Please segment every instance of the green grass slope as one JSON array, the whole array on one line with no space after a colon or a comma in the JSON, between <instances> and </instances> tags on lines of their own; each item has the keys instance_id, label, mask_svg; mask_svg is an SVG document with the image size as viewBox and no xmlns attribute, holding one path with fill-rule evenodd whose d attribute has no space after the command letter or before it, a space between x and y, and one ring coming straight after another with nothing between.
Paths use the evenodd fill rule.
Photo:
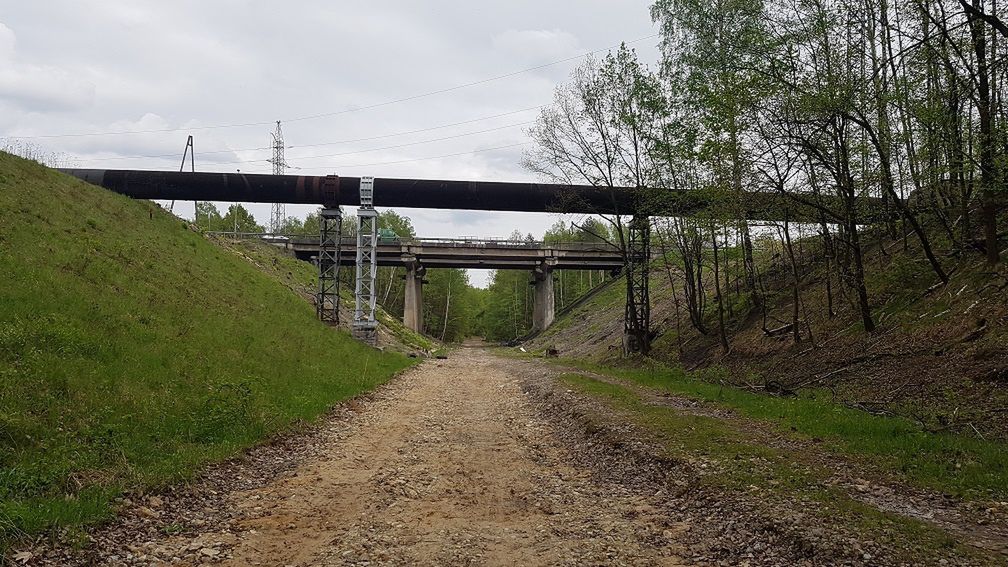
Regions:
<instances>
[{"instance_id":1,"label":"green grass slope","mask_svg":"<svg viewBox=\"0 0 1008 567\"><path fill-rule=\"evenodd\" d=\"M284 253L278 248L257 240L236 240L223 237L215 238L216 244L240 256L308 301L312 301L318 285L318 268L309 262L299 260ZM376 315L379 325L379 344L389 349L401 352L415 352L432 353L440 347L439 343L429 337L406 328L400 319L390 314L378 305ZM352 284L344 280L341 289L342 316L341 325L347 325L354 307ZM343 267L344 273L353 274L353 268Z\"/></svg>"},{"instance_id":2,"label":"green grass slope","mask_svg":"<svg viewBox=\"0 0 1008 567\"><path fill-rule=\"evenodd\" d=\"M108 516L111 498L125 489L163 485L186 477L202 464L227 457L299 421L313 419L337 402L372 388L411 363L405 356L373 350L316 321L313 307L292 290L238 256L211 243L150 202L132 200L83 183L24 160L0 152L0 550L17 538L61 526L76 526Z\"/></svg>"}]
</instances>

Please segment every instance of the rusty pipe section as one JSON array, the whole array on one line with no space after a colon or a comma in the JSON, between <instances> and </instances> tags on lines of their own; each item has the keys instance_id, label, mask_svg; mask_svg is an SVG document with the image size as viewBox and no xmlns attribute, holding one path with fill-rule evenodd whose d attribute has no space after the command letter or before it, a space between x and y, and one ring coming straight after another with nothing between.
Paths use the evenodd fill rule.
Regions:
<instances>
[{"instance_id":1,"label":"rusty pipe section","mask_svg":"<svg viewBox=\"0 0 1008 567\"><path fill-rule=\"evenodd\" d=\"M60 171L88 182L134 198L145 199L310 204L329 206L342 205L359 205L359 177L270 175L261 174L89 169L61 169ZM465 181L377 178L374 182L374 202L375 206L500 211L598 213L603 214L628 213L634 210L635 190L623 188L612 189L583 185L569 185L509 182Z\"/></svg>"}]
</instances>

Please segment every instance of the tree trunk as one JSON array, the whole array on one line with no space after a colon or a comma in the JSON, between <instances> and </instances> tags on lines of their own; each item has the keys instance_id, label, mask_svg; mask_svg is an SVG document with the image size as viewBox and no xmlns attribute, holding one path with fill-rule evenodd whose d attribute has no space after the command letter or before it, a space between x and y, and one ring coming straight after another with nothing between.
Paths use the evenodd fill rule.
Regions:
<instances>
[{"instance_id":1,"label":"tree trunk","mask_svg":"<svg viewBox=\"0 0 1008 567\"><path fill-rule=\"evenodd\" d=\"M743 261L745 274L746 290L749 293L753 307L759 307L761 302L755 279L755 264L753 258L753 247L748 223L745 214L744 194L742 184L742 178L741 155L738 138L736 118L732 117L731 121L730 138L732 157L732 181L736 202L736 212L738 219L738 229L741 233L743 252Z\"/></svg>"},{"instance_id":2,"label":"tree trunk","mask_svg":"<svg viewBox=\"0 0 1008 567\"><path fill-rule=\"evenodd\" d=\"M441 335L441 339L442 343L445 340L446 332L448 324L449 316L450 294L451 290L451 278L449 275L448 279L446 293L446 298L444 316L443 330Z\"/></svg>"},{"instance_id":3,"label":"tree trunk","mask_svg":"<svg viewBox=\"0 0 1008 567\"><path fill-rule=\"evenodd\" d=\"M800 304L798 267L796 262L790 235L790 227L786 212L785 214L783 234L784 245L790 262L792 278L792 335L793 341L796 345L801 342L801 333L799 327L799 312Z\"/></svg>"},{"instance_id":4,"label":"tree trunk","mask_svg":"<svg viewBox=\"0 0 1008 567\"><path fill-rule=\"evenodd\" d=\"M994 266L1001 260L997 232L997 204L994 185L995 181L994 141L990 83L990 76L987 59L987 39L985 22L971 12L964 10L970 26L972 42L977 66L975 71L977 82L977 107L980 125L979 141L980 149L979 163L981 172L982 217L987 263ZM972 0L972 7L979 11L983 11L983 0Z\"/></svg>"},{"instance_id":5,"label":"tree trunk","mask_svg":"<svg viewBox=\"0 0 1008 567\"><path fill-rule=\"evenodd\" d=\"M718 330L719 338L723 353L727 353L730 349L726 334L725 323L723 299L720 280L718 255L719 249L717 238L717 232L712 224L711 231L713 250L713 259L714 277L716 298L718 307Z\"/></svg>"}]
</instances>

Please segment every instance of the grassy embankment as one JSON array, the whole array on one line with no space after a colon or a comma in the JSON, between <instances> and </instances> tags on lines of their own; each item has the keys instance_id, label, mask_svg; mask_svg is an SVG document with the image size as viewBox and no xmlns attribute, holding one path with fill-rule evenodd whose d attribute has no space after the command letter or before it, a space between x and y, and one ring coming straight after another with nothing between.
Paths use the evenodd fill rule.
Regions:
<instances>
[{"instance_id":1,"label":"grassy embankment","mask_svg":"<svg viewBox=\"0 0 1008 567\"><path fill-rule=\"evenodd\" d=\"M219 238L217 244L239 255L299 295L309 302L317 290L318 276L317 267L308 262L299 260L284 253L277 248L260 241ZM410 349L431 355L441 347L440 343L424 335L408 329L399 318L390 314L379 305L376 314L376 318L386 332L391 334L400 345L388 345L394 350L398 348ZM341 286L341 303L345 311L344 317L351 318L354 305L352 283L344 281ZM341 273L353 275L353 267L343 267Z\"/></svg>"},{"instance_id":2,"label":"grassy embankment","mask_svg":"<svg viewBox=\"0 0 1008 567\"><path fill-rule=\"evenodd\" d=\"M863 458L881 471L900 477L911 484L967 498L1008 499L1008 448L1002 443L982 440L972 436L924 431L919 425L903 418L873 415L832 402L829 392L807 391L797 397L780 397L764 395L714 383L716 379L692 377L679 369L657 366L651 369L621 369L574 362L576 366L615 377L652 390L703 401L770 425L780 434L821 441L821 447L840 454Z\"/></svg>"},{"instance_id":3,"label":"grassy embankment","mask_svg":"<svg viewBox=\"0 0 1008 567\"><path fill-rule=\"evenodd\" d=\"M312 306L286 286L235 255L212 244L152 203L132 200L71 179L30 162L0 152L0 549L20 537L63 526L74 527L109 516L111 498L127 489L155 487L187 477L202 464L227 457L297 423L313 419L339 401L371 389L411 363L406 357L372 350L317 322Z\"/></svg>"},{"instance_id":4,"label":"grassy embankment","mask_svg":"<svg viewBox=\"0 0 1008 567\"><path fill-rule=\"evenodd\" d=\"M781 434L823 439L831 450L870 461L872 465L918 486L973 499L1008 499L1008 448L1005 443L988 441L970 434L930 433L916 422L897 416L880 416L844 406L833 392L809 388L800 390L797 397L779 397L728 386L748 382L762 384L759 375L745 381L737 369L730 371L714 366L688 374L677 365L652 360L632 362L637 368L612 368L610 364L622 365L601 341L601 348L581 350L568 343L572 357L557 362L614 376L648 388L700 400L736 411L739 415L775 424ZM918 259L902 255L890 259L889 265L871 280L872 297L879 297L878 318L888 325L937 335L930 327L936 325L936 317L969 310L973 298L955 291L982 289L990 276L975 263L961 266L947 293L923 294L933 281L920 275L922 268ZM572 326L591 337L603 332L610 343L619 340L611 334L620 332L619 315L624 299L615 285L575 312L557 321L537 342L540 347ZM933 349L971 348L981 353L995 352L993 345L1004 338L996 328L974 341L965 344L953 339L923 339L924 346L933 342ZM932 402L946 411L969 413L970 409L940 398ZM653 285L652 304L667 303L668 286ZM655 344L655 350L674 356L677 351L674 341L664 338ZM912 359L917 372L927 375L929 369L920 367L921 359ZM857 327L841 323L849 328L835 333L858 333ZM955 337L965 332L961 330L943 333ZM611 324L611 330L597 328L601 324ZM871 374L861 381L871 384ZM674 335L674 329L668 329L667 335Z\"/></svg>"},{"instance_id":5,"label":"grassy embankment","mask_svg":"<svg viewBox=\"0 0 1008 567\"><path fill-rule=\"evenodd\" d=\"M700 379L671 368L620 369L567 360L557 362L587 371L561 374L563 382L582 393L599 399L661 444L667 455L677 461L709 463L700 482L730 490L751 491L755 487L778 498L792 498L811 504L804 509L826 521L849 526L905 551L908 561L925 560L933 554L953 550L983 562L985 553L961 545L955 537L929 524L874 508L854 498L841 487L831 484L837 457L853 464L852 474L877 482L894 481L977 500L1003 500L1008 497L1008 452L1003 444L987 442L968 436L926 433L913 423L900 418L874 416L835 404L813 393L797 398L771 397L711 383L711 377ZM702 407L731 410L727 417L686 411L655 402L652 396L665 394L700 401Z\"/></svg>"}]
</instances>

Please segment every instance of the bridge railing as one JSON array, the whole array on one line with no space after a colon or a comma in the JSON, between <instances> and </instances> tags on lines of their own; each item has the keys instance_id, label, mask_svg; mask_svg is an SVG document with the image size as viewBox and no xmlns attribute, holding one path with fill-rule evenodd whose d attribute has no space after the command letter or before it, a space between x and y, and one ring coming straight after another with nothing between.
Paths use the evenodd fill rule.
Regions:
<instances>
[{"instance_id":1,"label":"bridge railing","mask_svg":"<svg viewBox=\"0 0 1008 567\"><path fill-rule=\"evenodd\" d=\"M615 247L603 242L590 242L576 241L547 243L539 240L518 240L498 238L467 237L455 238L423 238L397 236L393 238L379 238L379 244L427 245L441 247L474 248L478 247L511 248L556 248L606 252L615 251ZM272 243L313 244L319 241L319 235L312 235L281 233L218 231L207 231L206 235L239 240L261 240ZM343 241L353 246L357 245L353 236L344 236Z\"/></svg>"}]
</instances>

